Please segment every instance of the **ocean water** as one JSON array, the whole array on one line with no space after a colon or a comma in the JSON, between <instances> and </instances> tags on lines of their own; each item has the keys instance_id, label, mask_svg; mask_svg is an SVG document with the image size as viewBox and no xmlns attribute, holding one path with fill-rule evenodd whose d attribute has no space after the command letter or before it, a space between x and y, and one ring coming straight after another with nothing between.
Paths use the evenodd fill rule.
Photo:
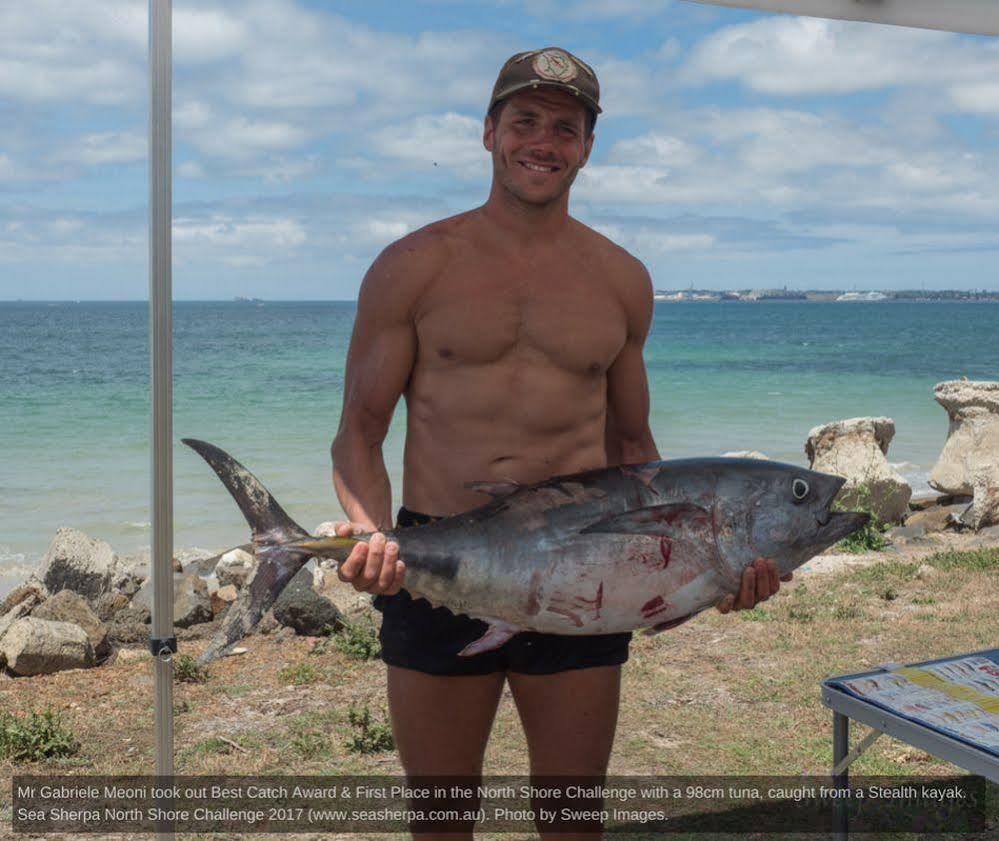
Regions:
<instances>
[{"instance_id":1,"label":"ocean water","mask_svg":"<svg viewBox=\"0 0 999 841\"><path fill-rule=\"evenodd\" d=\"M931 396L934 384L946 378L999 379L999 305L942 303L705 303L658 303L646 351L655 437L664 458L720 454L729 450L755 449L781 460L807 465L803 447L811 426L864 414L892 416L898 429L888 457L919 492L946 438L947 417ZM121 554L149 549L150 514L148 313L145 303L77 303L0 303L0 594L36 566L58 526L72 526L110 542ZM345 357L355 310L350 302L177 302L174 317L175 547L217 550L246 541L246 524L213 474L198 456L179 443L180 437L201 437L230 451L262 479L291 514L307 528L342 514L332 490L329 447L339 419ZM401 403L384 449L398 504L405 427Z\"/></svg>"}]
</instances>

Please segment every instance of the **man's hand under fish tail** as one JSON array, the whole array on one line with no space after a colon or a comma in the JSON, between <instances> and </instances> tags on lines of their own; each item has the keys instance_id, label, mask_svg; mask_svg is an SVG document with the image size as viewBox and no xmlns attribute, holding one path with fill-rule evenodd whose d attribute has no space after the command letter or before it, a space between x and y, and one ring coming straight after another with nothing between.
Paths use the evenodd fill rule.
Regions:
<instances>
[{"instance_id":1,"label":"man's hand under fish tail","mask_svg":"<svg viewBox=\"0 0 999 841\"><path fill-rule=\"evenodd\" d=\"M728 595L716 605L717 610L723 614L736 610L750 609L778 592L782 581L786 582L792 579L791 572L781 577L774 560L765 558L758 558L744 570L739 593Z\"/></svg>"},{"instance_id":2,"label":"man's hand under fish tail","mask_svg":"<svg viewBox=\"0 0 999 841\"><path fill-rule=\"evenodd\" d=\"M339 564L337 573L340 580L353 586L357 591L378 595L393 595L399 592L403 584L405 565L399 558L399 544L394 541L387 541L383 533L375 532L368 542L360 542L355 545L347 559ZM338 522L331 529L324 527L321 531L342 537L365 533L371 530L358 523Z\"/></svg>"}]
</instances>

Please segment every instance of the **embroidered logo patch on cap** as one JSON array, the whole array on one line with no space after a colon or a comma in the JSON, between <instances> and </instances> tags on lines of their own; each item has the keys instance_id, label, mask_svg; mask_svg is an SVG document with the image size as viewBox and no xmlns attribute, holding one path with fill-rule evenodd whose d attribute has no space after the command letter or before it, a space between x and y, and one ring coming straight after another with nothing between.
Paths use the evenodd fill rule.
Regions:
<instances>
[{"instance_id":1,"label":"embroidered logo patch on cap","mask_svg":"<svg viewBox=\"0 0 999 841\"><path fill-rule=\"evenodd\" d=\"M544 50L536 55L532 63L533 68L540 78L563 83L573 80L578 75L578 70L574 61L565 53L559 50Z\"/></svg>"}]
</instances>

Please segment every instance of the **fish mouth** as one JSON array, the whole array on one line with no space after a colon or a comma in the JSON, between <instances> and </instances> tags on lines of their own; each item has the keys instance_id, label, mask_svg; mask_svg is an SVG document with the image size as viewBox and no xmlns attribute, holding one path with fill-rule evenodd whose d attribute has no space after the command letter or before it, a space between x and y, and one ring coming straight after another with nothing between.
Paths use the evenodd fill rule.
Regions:
<instances>
[{"instance_id":1,"label":"fish mouth","mask_svg":"<svg viewBox=\"0 0 999 841\"><path fill-rule=\"evenodd\" d=\"M863 528L869 521L871 515L861 512L834 512L826 511L824 519L819 519L819 527L817 535L822 544L831 545Z\"/></svg>"}]
</instances>

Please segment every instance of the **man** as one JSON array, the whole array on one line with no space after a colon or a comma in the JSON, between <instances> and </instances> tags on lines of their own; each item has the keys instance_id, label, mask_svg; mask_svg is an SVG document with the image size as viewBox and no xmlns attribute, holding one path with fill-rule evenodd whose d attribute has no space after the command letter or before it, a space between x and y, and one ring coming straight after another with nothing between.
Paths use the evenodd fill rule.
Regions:
<instances>
[{"instance_id":1,"label":"man","mask_svg":"<svg viewBox=\"0 0 999 841\"><path fill-rule=\"evenodd\" d=\"M568 214L569 189L590 155L600 90L592 68L562 49L551 48L514 55L500 70L484 124L483 144L492 157L493 181L484 206L429 225L386 247L363 279L347 363L342 420L332 448L335 490L351 523L337 525L338 534L385 529L391 525L391 489L380 449L399 396L406 398L407 418L401 525L413 525L480 506L485 498L465 486L469 481L508 480L527 483L607 465L660 459L648 425L649 398L642 349L652 319L652 285L642 263ZM359 544L339 569L340 578L373 595L383 614L382 639L393 733L408 776L481 775L484 751L504 682L508 680L527 738L532 776L601 776L606 772L617 716L621 665L627 658L630 633L581 638L522 632L496 651L463 658L456 653L483 633L484 624L408 597L398 546L377 533L368 544ZM721 611L750 607L779 590L776 566L762 560L744 574L742 590L719 605Z\"/></svg>"}]
</instances>

